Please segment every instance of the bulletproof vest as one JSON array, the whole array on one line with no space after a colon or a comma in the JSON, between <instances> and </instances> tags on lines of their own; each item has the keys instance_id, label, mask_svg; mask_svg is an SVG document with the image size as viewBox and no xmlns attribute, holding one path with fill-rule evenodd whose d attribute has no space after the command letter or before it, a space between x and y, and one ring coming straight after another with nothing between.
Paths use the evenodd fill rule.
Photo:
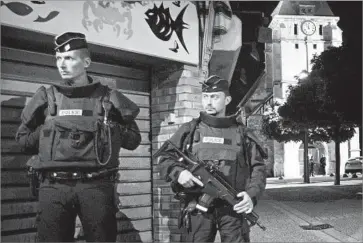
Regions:
<instances>
[{"instance_id":1,"label":"bulletproof vest","mask_svg":"<svg viewBox=\"0 0 363 243\"><path fill-rule=\"evenodd\" d=\"M239 126L233 126L226 128L218 128L209 126L203 123L198 124L193 136L192 150L195 155L201 160L208 161L213 161L214 164L218 166L220 171L230 180L231 184L235 184L233 182L235 178L237 170L237 167L241 167L241 164L245 162L244 160L244 156L242 136Z\"/></svg>"},{"instance_id":2,"label":"bulletproof vest","mask_svg":"<svg viewBox=\"0 0 363 243\"><path fill-rule=\"evenodd\" d=\"M111 128L108 130L103 122L104 111L103 106L104 99L107 99L109 92L107 86L99 85L92 89L88 89L84 94L72 95L62 93L57 87L52 86L47 90L48 102L48 112L40 134L39 151L39 158L43 168L49 168L82 167L86 168L103 167L114 167L118 165L118 156L121 145L120 128L117 124L111 124ZM106 159L111 157L108 163L103 163Z\"/></svg>"}]
</instances>

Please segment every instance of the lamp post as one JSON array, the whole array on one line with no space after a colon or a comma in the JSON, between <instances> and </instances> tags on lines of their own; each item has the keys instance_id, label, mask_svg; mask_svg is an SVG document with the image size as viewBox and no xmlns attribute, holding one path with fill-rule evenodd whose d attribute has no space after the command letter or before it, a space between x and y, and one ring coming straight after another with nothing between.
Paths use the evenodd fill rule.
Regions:
<instances>
[{"instance_id":1,"label":"lamp post","mask_svg":"<svg viewBox=\"0 0 363 243\"><path fill-rule=\"evenodd\" d=\"M307 127L304 127L303 133L304 135L303 141L304 147L304 183L310 183L309 170L308 150L308 131ZM306 78L307 78L309 74L308 71L303 70L297 77L300 82Z\"/></svg>"},{"instance_id":2,"label":"lamp post","mask_svg":"<svg viewBox=\"0 0 363 243\"><path fill-rule=\"evenodd\" d=\"M305 74L309 74L309 64L308 45L308 41L307 43L308 36L312 36L316 31L316 27L315 23L311 20L306 20L302 22L301 26L301 30L305 37L304 39L306 51L306 70ZM308 153L308 130L306 126L304 129L304 178L304 182L306 183L310 183L309 178L309 172L308 157L307 159Z\"/></svg>"},{"instance_id":3,"label":"lamp post","mask_svg":"<svg viewBox=\"0 0 363 243\"><path fill-rule=\"evenodd\" d=\"M303 137L304 151L304 183L310 183L309 170L308 150L308 129L309 128L305 127L303 129L304 139ZM300 82L307 78L309 75L309 65L308 50L307 37L306 35L304 39L306 51L306 70L301 71L295 78Z\"/></svg>"},{"instance_id":4,"label":"lamp post","mask_svg":"<svg viewBox=\"0 0 363 243\"><path fill-rule=\"evenodd\" d=\"M307 128L304 128L304 183L310 183L309 170L308 149L308 132Z\"/></svg>"}]
</instances>

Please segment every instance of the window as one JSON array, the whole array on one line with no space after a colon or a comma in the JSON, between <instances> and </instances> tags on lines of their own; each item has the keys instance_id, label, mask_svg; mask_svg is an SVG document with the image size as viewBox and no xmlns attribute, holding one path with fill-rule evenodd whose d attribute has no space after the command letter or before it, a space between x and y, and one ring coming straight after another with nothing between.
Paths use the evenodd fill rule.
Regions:
<instances>
[{"instance_id":1,"label":"window","mask_svg":"<svg viewBox=\"0 0 363 243\"><path fill-rule=\"evenodd\" d=\"M323 35L323 26L321 25L319 25L319 35Z\"/></svg>"},{"instance_id":2,"label":"window","mask_svg":"<svg viewBox=\"0 0 363 243\"><path fill-rule=\"evenodd\" d=\"M299 5L299 14L302 15L314 15L315 11L315 5Z\"/></svg>"},{"instance_id":3,"label":"window","mask_svg":"<svg viewBox=\"0 0 363 243\"><path fill-rule=\"evenodd\" d=\"M294 24L294 35L295 35L299 34L297 33L298 27L298 25L296 24Z\"/></svg>"},{"instance_id":4,"label":"window","mask_svg":"<svg viewBox=\"0 0 363 243\"><path fill-rule=\"evenodd\" d=\"M313 44L313 49L317 49L317 44Z\"/></svg>"},{"instance_id":5,"label":"window","mask_svg":"<svg viewBox=\"0 0 363 243\"><path fill-rule=\"evenodd\" d=\"M299 49L299 44L295 44L295 49Z\"/></svg>"}]
</instances>

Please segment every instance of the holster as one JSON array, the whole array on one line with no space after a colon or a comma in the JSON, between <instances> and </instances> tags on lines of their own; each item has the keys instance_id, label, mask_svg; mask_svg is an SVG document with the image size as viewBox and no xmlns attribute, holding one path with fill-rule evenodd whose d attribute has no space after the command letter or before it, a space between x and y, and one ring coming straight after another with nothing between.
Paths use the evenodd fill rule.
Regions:
<instances>
[{"instance_id":1,"label":"holster","mask_svg":"<svg viewBox=\"0 0 363 243\"><path fill-rule=\"evenodd\" d=\"M28 167L28 174L30 185L30 189L33 196L37 198L39 194L40 178L40 174L32 167Z\"/></svg>"},{"instance_id":2,"label":"holster","mask_svg":"<svg viewBox=\"0 0 363 243\"><path fill-rule=\"evenodd\" d=\"M195 197L192 196L184 193L185 192L180 192L175 195L175 199L179 200L180 202L180 211L178 219L178 228L184 228L187 232L191 232L191 215L196 209L197 202L195 198Z\"/></svg>"},{"instance_id":3,"label":"holster","mask_svg":"<svg viewBox=\"0 0 363 243\"><path fill-rule=\"evenodd\" d=\"M175 194L174 198L180 201L180 211L178 219L178 228L184 228L187 232L191 232L192 228L191 221L191 214L196 212L197 201L199 196L200 196L200 192L198 191L193 192L195 193L186 192L185 188L180 185L176 182L172 182L171 185L172 190Z\"/></svg>"}]
</instances>

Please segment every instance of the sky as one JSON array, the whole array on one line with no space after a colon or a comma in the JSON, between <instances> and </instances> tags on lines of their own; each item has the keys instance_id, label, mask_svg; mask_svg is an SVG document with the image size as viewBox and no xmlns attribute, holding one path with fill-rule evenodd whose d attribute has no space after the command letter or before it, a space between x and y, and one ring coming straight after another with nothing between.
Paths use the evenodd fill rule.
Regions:
<instances>
[{"instance_id":1,"label":"sky","mask_svg":"<svg viewBox=\"0 0 363 243\"><path fill-rule=\"evenodd\" d=\"M362 1L327 1L332 11L335 15L340 17L340 22L339 20L338 25L343 31L343 36L355 42L362 44ZM236 4L240 6L239 9L242 10L249 10L264 11L265 15L270 16L270 15L277 5L279 1L230 1L233 9L235 10Z\"/></svg>"}]
</instances>

